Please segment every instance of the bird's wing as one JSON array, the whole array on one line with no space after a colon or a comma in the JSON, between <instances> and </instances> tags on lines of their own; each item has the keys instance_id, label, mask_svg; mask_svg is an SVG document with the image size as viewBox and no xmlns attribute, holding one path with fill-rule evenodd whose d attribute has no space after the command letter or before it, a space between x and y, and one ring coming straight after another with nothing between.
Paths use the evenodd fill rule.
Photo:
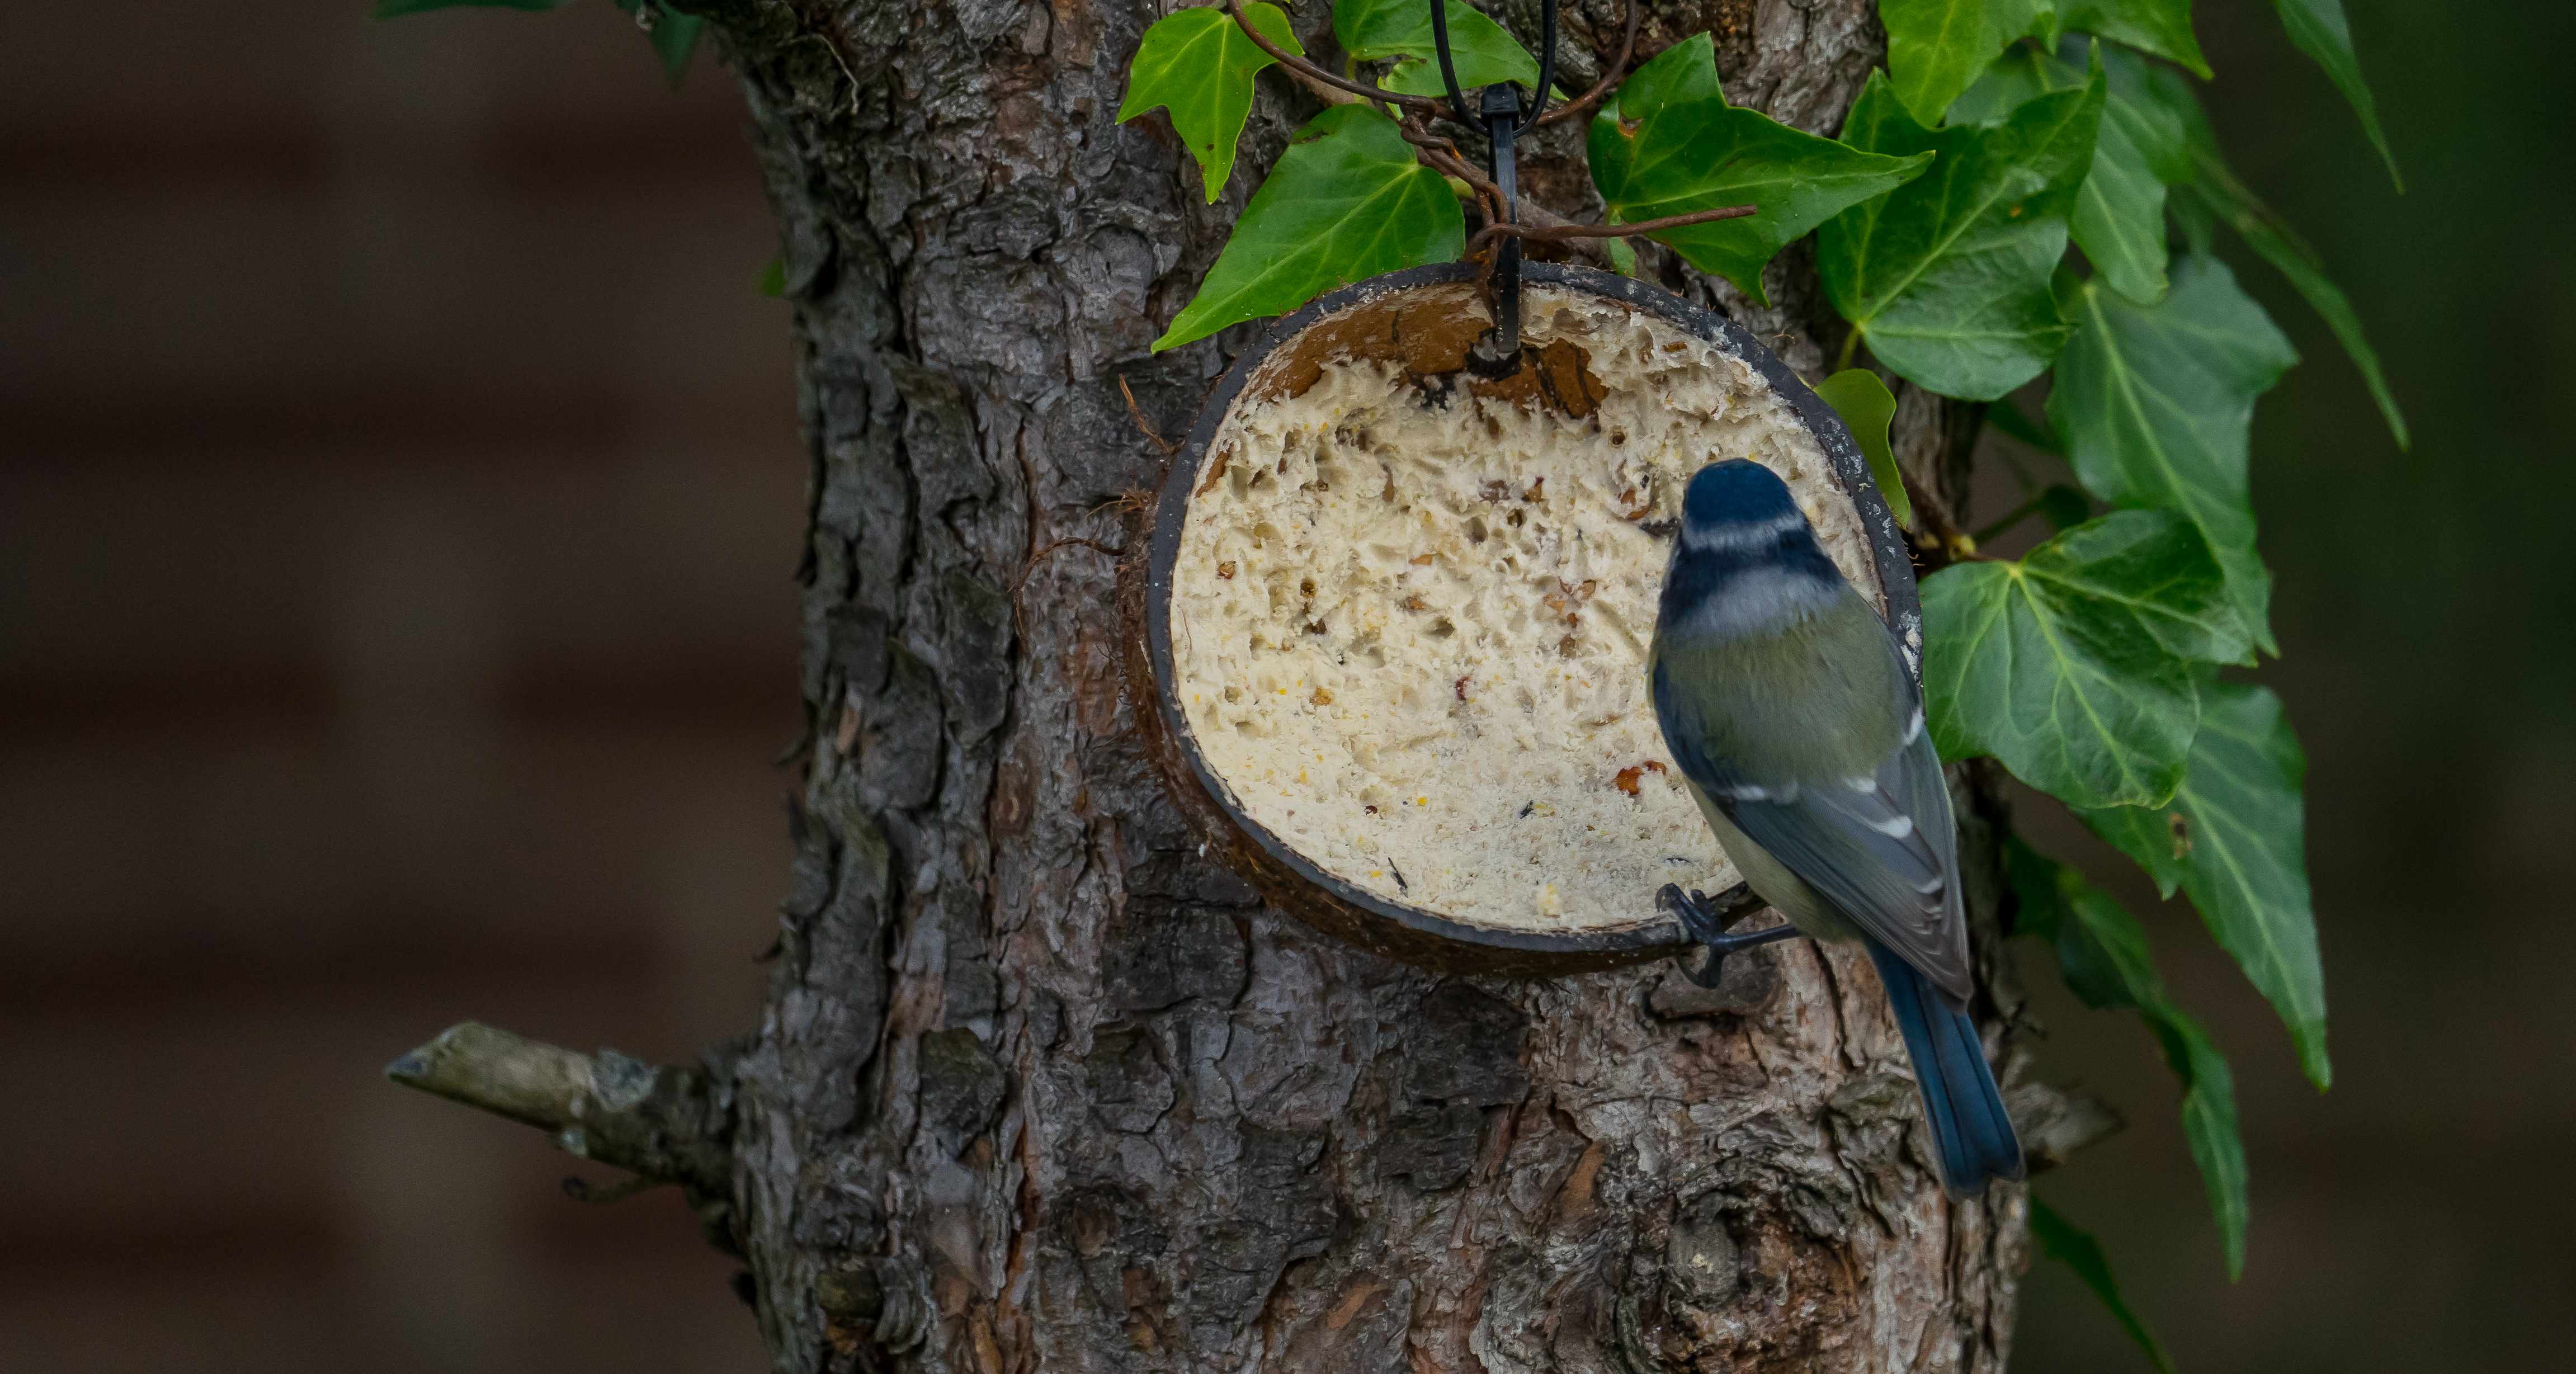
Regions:
<instances>
[{"instance_id":1,"label":"bird's wing","mask_svg":"<svg viewBox=\"0 0 2576 1374\"><path fill-rule=\"evenodd\" d=\"M1963 1002L1973 993L1973 978L1956 868L1952 813L1936 754L1920 735L1868 776L1812 782L1787 793L1770 788L1765 795L1711 796L1739 829L1868 934L1887 946L1948 995Z\"/></svg>"},{"instance_id":2,"label":"bird's wing","mask_svg":"<svg viewBox=\"0 0 2576 1374\"><path fill-rule=\"evenodd\" d=\"M1937 753L1927 737L1914 685L1887 641L1897 708L1906 724L1900 742L1873 769L1844 776L1789 775L1713 754L1709 733L1684 730L1688 742L1667 737L1681 769L1738 828L1865 932L1890 948L1949 996L1964 1002L1973 992L1973 977L1956 869L1954 820Z\"/></svg>"}]
</instances>

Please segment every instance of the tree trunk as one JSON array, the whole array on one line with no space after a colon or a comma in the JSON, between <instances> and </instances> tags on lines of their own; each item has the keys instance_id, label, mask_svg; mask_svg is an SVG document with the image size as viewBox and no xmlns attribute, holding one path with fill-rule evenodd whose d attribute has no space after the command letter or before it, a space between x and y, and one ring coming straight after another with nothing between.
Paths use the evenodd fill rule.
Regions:
<instances>
[{"instance_id":1,"label":"tree trunk","mask_svg":"<svg viewBox=\"0 0 2576 1374\"><path fill-rule=\"evenodd\" d=\"M805 740L795 868L764 1026L724 1064L734 1091L734 1222L778 1369L1108 1370L2000 1370L2023 1247L2020 1188L1953 1202L1937 1187L1901 1044L1865 957L1797 941L1745 959L1725 991L1690 989L1666 964L1563 979L1443 978L1355 952L1262 908L1246 885L1203 862L1140 752L1115 611L1116 554L1163 461L1120 393L1124 376L1150 422L1177 436L1228 357L1216 340L1155 358L1147 344L1192 292L1257 178L1310 105L1267 78L1235 180L1213 207L1161 115L1116 125L1128 61L1159 4L1085 0L705 0L742 78L783 238L813 479L803 581ZM1731 96L1805 128L1831 133L1883 42L1869 0L1660 0L1638 54L1711 29ZM1813 378L1829 324L1803 246L1773 265L1770 310L1665 261L1667 283L1729 310ZM1965 476L1951 407L1916 394L1901 409L1900 449L1919 478L1953 484ZM1965 847L1979 948L1994 950L1993 809L1971 793ZM1569 214L1588 196L1564 133L1530 182ZM1617 0L1569 5L1572 47L1616 49Z\"/></svg>"}]
</instances>

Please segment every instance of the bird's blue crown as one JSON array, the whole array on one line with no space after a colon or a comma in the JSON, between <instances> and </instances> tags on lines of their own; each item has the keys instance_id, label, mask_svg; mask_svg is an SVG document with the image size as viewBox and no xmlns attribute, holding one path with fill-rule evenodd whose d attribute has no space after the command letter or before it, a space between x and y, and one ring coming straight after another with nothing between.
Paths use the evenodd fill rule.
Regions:
<instances>
[{"instance_id":1,"label":"bird's blue crown","mask_svg":"<svg viewBox=\"0 0 2576 1374\"><path fill-rule=\"evenodd\" d=\"M1786 483L1769 469L1749 459L1730 459L1704 466L1692 477L1686 489L1683 505L1683 529L1710 533L1755 526L1776 526L1799 513Z\"/></svg>"},{"instance_id":2,"label":"bird's blue crown","mask_svg":"<svg viewBox=\"0 0 2576 1374\"><path fill-rule=\"evenodd\" d=\"M1670 625L1686 619L1728 633L1801 617L1829 604L1843 577L1821 547L1783 479L1750 459L1735 459L1710 464L1693 475L1684 495L1682 521L1672 562L1661 593L1662 619Z\"/></svg>"}]
</instances>

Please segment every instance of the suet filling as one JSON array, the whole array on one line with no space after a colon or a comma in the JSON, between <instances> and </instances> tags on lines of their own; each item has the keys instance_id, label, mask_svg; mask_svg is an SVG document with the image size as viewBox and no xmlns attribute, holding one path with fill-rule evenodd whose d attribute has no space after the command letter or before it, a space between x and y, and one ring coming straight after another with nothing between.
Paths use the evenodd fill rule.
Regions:
<instances>
[{"instance_id":1,"label":"suet filling","mask_svg":"<svg viewBox=\"0 0 2576 1374\"><path fill-rule=\"evenodd\" d=\"M1629 927L1657 918L1653 894L1667 881L1715 892L1738 880L1672 764L1647 693L1646 656L1686 481L1705 462L1747 456L1781 474L1833 562L1873 601L1880 594L1860 516L1796 411L1751 368L1719 347L1626 308L1534 288L1527 305L1531 344L1572 340L1604 393L1587 416L1481 396L1468 387L1370 361L1334 361L1298 396L1240 401L1219 431L1189 507L1172 576L1171 627L1178 699L1201 755L1244 813L1330 874L1380 897L1484 928L1565 932Z\"/></svg>"}]
</instances>

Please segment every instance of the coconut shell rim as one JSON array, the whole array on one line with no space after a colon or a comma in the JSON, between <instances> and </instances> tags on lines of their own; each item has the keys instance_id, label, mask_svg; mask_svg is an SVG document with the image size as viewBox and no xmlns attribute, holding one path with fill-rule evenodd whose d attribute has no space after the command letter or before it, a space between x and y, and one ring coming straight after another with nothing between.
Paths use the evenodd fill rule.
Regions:
<instances>
[{"instance_id":1,"label":"coconut shell rim","mask_svg":"<svg viewBox=\"0 0 2576 1374\"><path fill-rule=\"evenodd\" d=\"M1687 948L1693 943L1676 918L1665 912L1633 924L1582 931L1513 930L1458 921L1424 907L1387 899L1331 874L1248 814L1201 752L1177 699L1170 628L1172 575L1191 500L1214 439L1254 376L1276 351L1319 322L1396 292L1479 281L1482 265L1461 261L1408 268L1340 288L1271 323L1254 346L1238 356L1203 404L1196 424L1172 459L1155 504L1139 613L1160 734L1211 807L1268 863L1313 887L1331 906L1395 926L1375 939L1336 920L1320 921L1299 901L1280 904L1339 938L1420 962L1444 945L1449 962L1526 972L1573 971L1641 961ZM1656 316L1747 364L1788 403L1818 445L1862 521L1890 623L1909 662L1920 675L1921 610L1911 553L1859 449L1838 413L1757 338L1727 317L1635 279L1574 264L1524 263L1523 282L1603 299ZM1742 910L1761 905L1741 883L1717 898L1720 909Z\"/></svg>"}]
</instances>

